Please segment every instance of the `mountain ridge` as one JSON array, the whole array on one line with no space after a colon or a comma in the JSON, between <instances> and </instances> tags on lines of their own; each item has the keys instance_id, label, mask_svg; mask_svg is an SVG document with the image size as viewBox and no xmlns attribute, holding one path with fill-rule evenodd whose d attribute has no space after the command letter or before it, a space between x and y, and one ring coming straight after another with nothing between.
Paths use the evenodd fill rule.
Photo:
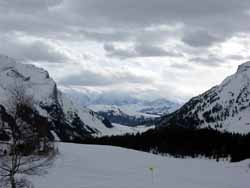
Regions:
<instances>
[{"instance_id":1,"label":"mountain ridge","mask_svg":"<svg viewBox=\"0 0 250 188\"><path fill-rule=\"evenodd\" d=\"M202 94L192 98L178 110L169 115L164 116L160 121L159 126L169 126L190 127L199 128L208 127L216 129L223 131L238 132L244 133L246 132L250 132L250 68L250 62L242 63L238 68L235 74L228 77L220 84L211 88L211 89L207 91Z\"/></svg>"},{"instance_id":2,"label":"mountain ridge","mask_svg":"<svg viewBox=\"0 0 250 188\"><path fill-rule=\"evenodd\" d=\"M85 138L86 137L97 134L101 134L109 131L109 122L91 110L80 107L77 106L60 91L58 90L56 82L52 79L47 71L30 64L26 64L18 63L13 59L9 57L0 55L0 104L1 104L8 109L8 99L11 94L11 90L16 87L25 87L25 95L31 95L33 100L34 105L39 114L49 119L52 123L50 130L58 137L63 141L71 141Z\"/></svg>"}]
</instances>

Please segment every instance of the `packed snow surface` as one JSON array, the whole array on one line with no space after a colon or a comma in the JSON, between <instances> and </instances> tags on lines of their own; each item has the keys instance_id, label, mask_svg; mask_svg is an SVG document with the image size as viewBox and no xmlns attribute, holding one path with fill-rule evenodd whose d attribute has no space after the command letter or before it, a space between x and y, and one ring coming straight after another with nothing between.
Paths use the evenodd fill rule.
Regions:
<instances>
[{"instance_id":1,"label":"packed snow surface","mask_svg":"<svg viewBox=\"0 0 250 188\"><path fill-rule=\"evenodd\" d=\"M108 146L83 145L71 144L59 144L60 154L54 165L46 176L34 176L30 178L34 184L36 188L119 188L161 188L165 187L174 188L250 188L250 170L248 167L249 161L247 160L239 163L219 162L203 159L177 159L169 157L165 157L137 151ZM153 174L149 169L153 169Z\"/></svg>"}]
</instances>

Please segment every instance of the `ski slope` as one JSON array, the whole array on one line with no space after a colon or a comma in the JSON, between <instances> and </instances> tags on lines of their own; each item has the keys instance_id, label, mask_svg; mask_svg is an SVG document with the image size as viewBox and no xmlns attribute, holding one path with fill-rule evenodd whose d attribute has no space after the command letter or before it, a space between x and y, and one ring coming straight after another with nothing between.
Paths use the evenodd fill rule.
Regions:
<instances>
[{"instance_id":1,"label":"ski slope","mask_svg":"<svg viewBox=\"0 0 250 188\"><path fill-rule=\"evenodd\" d=\"M81 145L73 144L59 144L60 154L54 165L46 176L36 176L30 177L36 188L117 188L206 188L250 188L250 170L248 166L249 160L238 163L219 162L203 159L177 159L168 157L164 157L142 152L115 147L107 146ZM154 168L153 178L149 169L150 167Z\"/></svg>"}]
</instances>

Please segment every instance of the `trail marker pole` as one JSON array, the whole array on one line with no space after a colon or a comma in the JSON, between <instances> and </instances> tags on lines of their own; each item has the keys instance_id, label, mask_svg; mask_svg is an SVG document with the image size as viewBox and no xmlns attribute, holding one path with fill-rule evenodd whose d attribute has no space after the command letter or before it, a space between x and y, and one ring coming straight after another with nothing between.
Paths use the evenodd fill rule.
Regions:
<instances>
[{"instance_id":1,"label":"trail marker pole","mask_svg":"<svg viewBox=\"0 0 250 188\"><path fill-rule=\"evenodd\" d=\"M152 180L152 184L154 184L154 175L155 167L151 166L150 165L149 170L151 173Z\"/></svg>"}]
</instances>

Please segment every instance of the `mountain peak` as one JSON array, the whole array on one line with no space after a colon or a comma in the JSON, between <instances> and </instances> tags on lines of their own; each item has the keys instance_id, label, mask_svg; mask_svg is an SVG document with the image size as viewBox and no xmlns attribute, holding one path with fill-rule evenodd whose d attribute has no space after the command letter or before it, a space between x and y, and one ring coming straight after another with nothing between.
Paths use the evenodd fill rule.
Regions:
<instances>
[{"instance_id":1,"label":"mountain peak","mask_svg":"<svg viewBox=\"0 0 250 188\"><path fill-rule=\"evenodd\" d=\"M107 120L105 122L103 117L101 117L90 110L79 106L75 104L57 89L56 83L49 75L47 71L34 65L21 63L9 57L0 54L0 104L8 110L9 108L8 100L12 95L12 91L16 87L22 87L29 96L32 96L32 102L34 102L34 108L38 113L40 115L48 119L51 123L50 129L51 137L59 140L59 139L64 141L78 139L82 139L93 134L104 134L108 133L110 129Z\"/></svg>"},{"instance_id":2,"label":"mountain peak","mask_svg":"<svg viewBox=\"0 0 250 188\"><path fill-rule=\"evenodd\" d=\"M250 61L248 61L238 66L237 73L246 72L244 71L250 70Z\"/></svg>"},{"instance_id":3,"label":"mountain peak","mask_svg":"<svg viewBox=\"0 0 250 188\"><path fill-rule=\"evenodd\" d=\"M192 99L175 112L162 118L160 124L160 125L165 126L171 126L175 125L181 127L202 128L207 127L225 131L243 133L250 133L250 120L249 116L250 108L249 104L250 100L250 61L249 61L240 65L236 73L228 77L219 85Z\"/></svg>"}]
</instances>

